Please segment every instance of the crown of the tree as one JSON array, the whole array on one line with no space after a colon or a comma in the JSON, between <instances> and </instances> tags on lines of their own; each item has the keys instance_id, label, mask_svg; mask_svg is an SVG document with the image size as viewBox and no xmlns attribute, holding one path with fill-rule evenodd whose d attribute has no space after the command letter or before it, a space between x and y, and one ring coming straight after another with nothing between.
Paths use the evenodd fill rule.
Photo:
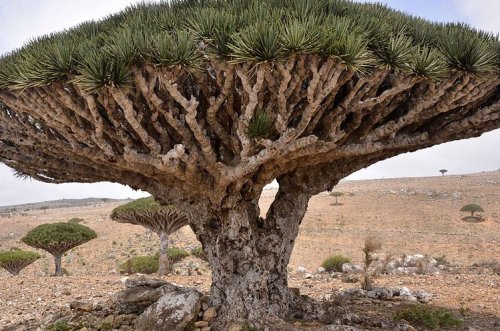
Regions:
<instances>
[{"instance_id":1,"label":"crown of the tree","mask_svg":"<svg viewBox=\"0 0 500 331\"><path fill-rule=\"evenodd\" d=\"M189 223L186 215L172 205L162 205L155 201L153 197L148 197L146 198L141 198L120 206L114 209L111 214L112 220L122 223L129 223L143 226L155 232L165 232L168 234L172 233Z\"/></svg>"},{"instance_id":2,"label":"crown of the tree","mask_svg":"<svg viewBox=\"0 0 500 331\"><path fill-rule=\"evenodd\" d=\"M85 226L79 224L60 222L61 223L43 224L38 226L28 232L21 240L24 243L33 247L45 250L52 254L57 254L62 253L72 248L80 245L88 241L96 238L97 234L91 229Z\"/></svg>"},{"instance_id":3,"label":"crown of the tree","mask_svg":"<svg viewBox=\"0 0 500 331\"><path fill-rule=\"evenodd\" d=\"M452 140L473 137L500 127L500 44L497 37L461 24L439 24L406 15L378 4L364 4L341 0L221 0L185 1L157 4L140 4L98 22L88 22L66 31L36 39L0 59L0 160L18 171L19 175L50 182L76 182L115 181L148 191L161 200L188 204L194 199L229 206L242 197L252 198L274 179L289 173L308 180L306 187L312 193L330 189L342 177L385 158Z\"/></svg>"}]
</instances>

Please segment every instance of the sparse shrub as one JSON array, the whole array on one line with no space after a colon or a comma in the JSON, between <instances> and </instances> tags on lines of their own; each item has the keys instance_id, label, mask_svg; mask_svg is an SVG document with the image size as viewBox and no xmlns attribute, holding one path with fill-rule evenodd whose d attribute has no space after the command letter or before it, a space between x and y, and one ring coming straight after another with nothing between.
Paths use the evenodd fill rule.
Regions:
<instances>
[{"instance_id":1,"label":"sparse shrub","mask_svg":"<svg viewBox=\"0 0 500 331\"><path fill-rule=\"evenodd\" d=\"M259 331L261 330L256 327L252 325L247 321L243 323L241 327L241 331Z\"/></svg>"},{"instance_id":2,"label":"sparse shrub","mask_svg":"<svg viewBox=\"0 0 500 331\"><path fill-rule=\"evenodd\" d=\"M51 325L48 329L48 331L69 331L70 329L69 324L68 326L67 322L61 321L59 321Z\"/></svg>"},{"instance_id":3,"label":"sparse shrub","mask_svg":"<svg viewBox=\"0 0 500 331\"><path fill-rule=\"evenodd\" d=\"M189 323L184 327L183 331L193 331L197 329L194 323L195 322L191 322Z\"/></svg>"},{"instance_id":4,"label":"sparse shrub","mask_svg":"<svg viewBox=\"0 0 500 331\"><path fill-rule=\"evenodd\" d=\"M34 262L41 257L38 253L26 251L21 250L17 248L11 248L11 251L0 251L0 267L6 270L13 275L18 275L20 271Z\"/></svg>"},{"instance_id":5,"label":"sparse shrub","mask_svg":"<svg viewBox=\"0 0 500 331\"><path fill-rule=\"evenodd\" d=\"M460 209L460 211L465 212L471 212L471 217L474 217L474 213L477 212L484 212L483 208L480 206L476 204L468 204L464 206Z\"/></svg>"},{"instance_id":6,"label":"sparse shrub","mask_svg":"<svg viewBox=\"0 0 500 331\"><path fill-rule=\"evenodd\" d=\"M326 271L333 272L333 271L338 272L342 272L342 265L345 263L349 263L352 261L349 257L341 255L333 255L335 256L330 256L323 261L322 266Z\"/></svg>"},{"instance_id":7,"label":"sparse shrub","mask_svg":"<svg viewBox=\"0 0 500 331\"><path fill-rule=\"evenodd\" d=\"M170 263L173 264L182 260L188 256L189 256L189 252L183 249L175 247L170 247L167 252L168 258Z\"/></svg>"},{"instance_id":8,"label":"sparse shrub","mask_svg":"<svg viewBox=\"0 0 500 331\"><path fill-rule=\"evenodd\" d=\"M396 313L395 318L398 321L404 319L404 320L416 325L432 329L439 329L447 327L459 326L464 322L458 318L451 312L443 308L436 308L420 305L414 305L414 306L406 308Z\"/></svg>"},{"instance_id":9,"label":"sparse shrub","mask_svg":"<svg viewBox=\"0 0 500 331\"><path fill-rule=\"evenodd\" d=\"M99 325L98 330L104 331L111 330L113 329L113 325L109 322L103 322Z\"/></svg>"},{"instance_id":10,"label":"sparse shrub","mask_svg":"<svg viewBox=\"0 0 500 331\"><path fill-rule=\"evenodd\" d=\"M364 254L364 276L362 286L363 290L368 290L366 291L372 290L373 285L372 283L372 279L374 275L370 268L371 264L376 260L374 253L382 249L382 243L380 240L373 237L369 237L365 239L364 246L362 250Z\"/></svg>"},{"instance_id":11,"label":"sparse shrub","mask_svg":"<svg viewBox=\"0 0 500 331\"><path fill-rule=\"evenodd\" d=\"M191 250L191 255L192 255L205 261L209 261L208 260L207 254L204 251L202 247L196 247Z\"/></svg>"},{"instance_id":12,"label":"sparse shrub","mask_svg":"<svg viewBox=\"0 0 500 331\"><path fill-rule=\"evenodd\" d=\"M67 221L69 223L74 224L78 224L84 222L84 219L83 218L79 218L75 217L76 218L72 218Z\"/></svg>"},{"instance_id":13,"label":"sparse shrub","mask_svg":"<svg viewBox=\"0 0 500 331\"><path fill-rule=\"evenodd\" d=\"M119 268L120 273L132 274L137 273L150 274L154 273L158 271L159 265L158 258L154 256L137 256L129 259L120 265Z\"/></svg>"},{"instance_id":14,"label":"sparse shrub","mask_svg":"<svg viewBox=\"0 0 500 331\"><path fill-rule=\"evenodd\" d=\"M61 258L64 253L71 249L97 237L97 234L91 229L83 225L70 223L60 222L62 223L43 224L31 230L20 240L30 246L45 250L54 256L55 262L55 276L63 276L63 271L61 265Z\"/></svg>"}]
</instances>

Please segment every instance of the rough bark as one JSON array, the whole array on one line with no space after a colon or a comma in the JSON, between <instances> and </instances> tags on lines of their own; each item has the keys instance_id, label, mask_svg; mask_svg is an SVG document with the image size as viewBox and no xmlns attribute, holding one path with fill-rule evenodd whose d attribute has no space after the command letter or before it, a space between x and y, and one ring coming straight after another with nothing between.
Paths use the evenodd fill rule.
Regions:
<instances>
[{"instance_id":1,"label":"rough bark","mask_svg":"<svg viewBox=\"0 0 500 331\"><path fill-rule=\"evenodd\" d=\"M54 276L63 276L62 263L62 253L57 253L59 254L54 254L55 267L55 271Z\"/></svg>"},{"instance_id":2,"label":"rough bark","mask_svg":"<svg viewBox=\"0 0 500 331\"><path fill-rule=\"evenodd\" d=\"M284 318L287 314L290 297L287 280L287 268L301 221L306 211L311 195L302 192L297 184L282 178L280 182L280 188L265 218L261 218L257 198L239 201L231 208L214 211L207 208L205 213L192 218L191 225L207 254L212 271L211 304L218 308L219 313L213 330L225 330L233 323L244 320L261 325L265 316L270 318L277 317Z\"/></svg>"},{"instance_id":3,"label":"rough bark","mask_svg":"<svg viewBox=\"0 0 500 331\"><path fill-rule=\"evenodd\" d=\"M170 272L170 268L168 256L168 245L169 247L168 237L169 233L163 231L159 233L160 242L159 259L159 268L158 273L161 275L166 275Z\"/></svg>"}]
</instances>

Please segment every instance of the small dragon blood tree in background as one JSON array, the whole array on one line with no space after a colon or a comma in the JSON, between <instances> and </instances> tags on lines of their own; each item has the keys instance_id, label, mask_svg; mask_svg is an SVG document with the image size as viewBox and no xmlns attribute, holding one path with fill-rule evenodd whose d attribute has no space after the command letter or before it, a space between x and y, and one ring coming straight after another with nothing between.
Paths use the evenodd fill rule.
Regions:
<instances>
[{"instance_id":1,"label":"small dragon blood tree in background","mask_svg":"<svg viewBox=\"0 0 500 331\"><path fill-rule=\"evenodd\" d=\"M470 218L475 218L473 217L479 218L476 216L474 216L474 213L477 212L484 212L484 210L480 205L474 204L467 204L460 209L460 211L465 212L470 212L471 214Z\"/></svg>"},{"instance_id":2,"label":"small dragon blood tree in background","mask_svg":"<svg viewBox=\"0 0 500 331\"><path fill-rule=\"evenodd\" d=\"M53 255L55 260L55 276L62 276L63 274L61 263L62 255L67 251L88 241L97 237L97 234L91 229L80 224L66 223L60 222L62 223L44 224L38 226L27 233L21 240L24 243L35 248L41 249L46 251Z\"/></svg>"},{"instance_id":3,"label":"small dragon blood tree in background","mask_svg":"<svg viewBox=\"0 0 500 331\"><path fill-rule=\"evenodd\" d=\"M287 268L310 197L333 188L340 180L358 170L387 158L454 140L475 137L500 127L500 44L498 37L461 24L434 23L396 11L382 5L341 0L179 0L136 5L98 22L88 22L56 34L38 38L0 59L0 161L26 176L50 183L113 181L149 192L159 203L175 205L187 215L191 227L205 250L212 272L210 304L218 310L211 330L229 330L233 324L249 323L263 329L268 323L272 329L298 315L313 319L318 316L302 311L308 307L288 289ZM276 179L280 187L266 215L261 215L259 200L265 186Z\"/></svg>"},{"instance_id":4,"label":"small dragon blood tree in background","mask_svg":"<svg viewBox=\"0 0 500 331\"><path fill-rule=\"evenodd\" d=\"M10 273L15 276L19 274L21 270L22 270L34 262L41 257L38 253L26 251L20 249L14 248L8 251L0 251L0 267L6 270Z\"/></svg>"},{"instance_id":5,"label":"small dragon blood tree in background","mask_svg":"<svg viewBox=\"0 0 500 331\"><path fill-rule=\"evenodd\" d=\"M112 220L122 223L128 223L142 226L158 234L160 241L159 264L158 273L163 275L168 274L170 267L168 256L168 237L173 233L189 223L185 214L173 206L169 205L161 205L155 201L153 197L139 199L118 207L113 210L111 216Z\"/></svg>"}]
</instances>

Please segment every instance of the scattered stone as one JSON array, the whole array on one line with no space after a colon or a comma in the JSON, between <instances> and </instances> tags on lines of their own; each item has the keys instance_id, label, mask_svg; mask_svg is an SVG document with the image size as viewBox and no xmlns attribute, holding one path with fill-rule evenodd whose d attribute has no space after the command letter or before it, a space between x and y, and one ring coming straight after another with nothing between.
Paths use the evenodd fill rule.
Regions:
<instances>
[{"instance_id":1,"label":"scattered stone","mask_svg":"<svg viewBox=\"0 0 500 331\"><path fill-rule=\"evenodd\" d=\"M187 325L195 320L201 307L201 302L202 294L195 289L176 287L173 291L169 292L164 295L156 302L147 308L135 321L135 331L148 331L161 330L182 331Z\"/></svg>"},{"instance_id":2,"label":"scattered stone","mask_svg":"<svg viewBox=\"0 0 500 331\"><path fill-rule=\"evenodd\" d=\"M313 275L310 273L306 273L304 277L307 279L309 279L313 278Z\"/></svg>"},{"instance_id":3,"label":"scattered stone","mask_svg":"<svg viewBox=\"0 0 500 331\"><path fill-rule=\"evenodd\" d=\"M209 325L208 321L198 321L194 323L194 326L197 327L201 328Z\"/></svg>"},{"instance_id":4,"label":"scattered stone","mask_svg":"<svg viewBox=\"0 0 500 331\"><path fill-rule=\"evenodd\" d=\"M93 311L93 304L91 303L78 301L74 301L70 303L70 309L75 310L86 312L90 312Z\"/></svg>"},{"instance_id":5,"label":"scattered stone","mask_svg":"<svg viewBox=\"0 0 500 331\"><path fill-rule=\"evenodd\" d=\"M301 266L299 266L298 268L297 266L296 272L299 273L306 273L307 271L305 267Z\"/></svg>"},{"instance_id":6,"label":"scattered stone","mask_svg":"<svg viewBox=\"0 0 500 331\"><path fill-rule=\"evenodd\" d=\"M167 282L159 279L154 279L148 278L144 275L137 275L139 276L122 277L121 281L127 288L144 287L156 288L161 287L167 284Z\"/></svg>"},{"instance_id":7,"label":"scattered stone","mask_svg":"<svg viewBox=\"0 0 500 331\"><path fill-rule=\"evenodd\" d=\"M144 285L130 287L114 294L112 300L116 307L118 313L123 314L138 313L144 311L145 308L158 301L161 297L167 293L175 290L176 286L170 283L162 282L165 284L160 287L153 287L158 284L154 282L152 287Z\"/></svg>"},{"instance_id":8,"label":"scattered stone","mask_svg":"<svg viewBox=\"0 0 500 331\"><path fill-rule=\"evenodd\" d=\"M211 307L204 312L203 319L205 321L210 321L217 316L217 313L215 308Z\"/></svg>"},{"instance_id":9,"label":"scattered stone","mask_svg":"<svg viewBox=\"0 0 500 331\"><path fill-rule=\"evenodd\" d=\"M321 267L318 267L317 269L317 273L324 273L326 271L325 268Z\"/></svg>"},{"instance_id":10,"label":"scattered stone","mask_svg":"<svg viewBox=\"0 0 500 331\"><path fill-rule=\"evenodd\" d=\"M349 263L344 263L342 266L342 272L350 274L354 274L361 273L364 271L363 266L357 264Z\"/></svg>"}]
</instances>

